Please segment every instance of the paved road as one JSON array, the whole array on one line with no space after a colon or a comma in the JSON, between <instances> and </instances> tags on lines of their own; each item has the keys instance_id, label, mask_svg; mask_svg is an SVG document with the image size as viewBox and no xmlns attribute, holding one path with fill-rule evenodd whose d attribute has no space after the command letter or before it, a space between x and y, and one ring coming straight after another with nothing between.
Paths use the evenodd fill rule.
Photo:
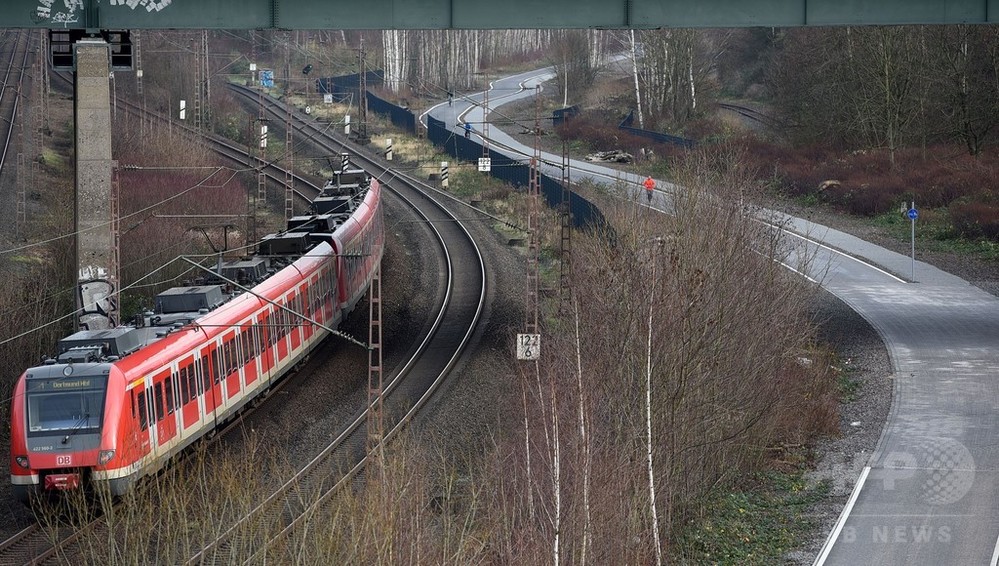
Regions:
<instances>
[{"instance_id":1,"label":"paved road","mask_svg":"<svg viewBox=\"0 0 999 566\"><path fill-rule=\"evenodd\" d=\"M904 565L995 564L999 531L999 366L999 299L957 277L918 261L914 267L915 282L908 282L912 272L911 259L848 235L797 219L790 219L793 230L883 267L883 271L822 247L812 274L828 262L830 269L822 281L824 287L848 303L881 333L895 367L893 404L885 430L844 512L817 560L816 564L893 564Z\"/></svg>"},{"instance_id":2,"label":"paved road","mask_svg":"<svg viewBox=\"0 0 999 566\"><path fill-rule=\"evenodd\" d=\"M867 319L883 337L895 368L894 402L881 441L864 469L858 471L857 487L815 564L867 564L930 565L997 564L999 550L999 299L958 278L919 261L912 265L911 259L835 230L796 218L782 217L790 232L806 237L790 236L811 260L803 270ZM534 86L553 77L550 68L494 81L490 109L534 94ZM641 176L621 173L594 164L572 160L572 178L619 184L622 198L639 198ZM459 122L467 121L481 131L483 94L479 93L437 106L429 112L462 134ZM533 151L494 126L489 129L490 143L510 147L509 155L530 156ZM661 181L653 206L667 209L672 185ZM561 156L543 154L543 160L561 164ZM545 172L558 178L561 173L550 165Z\"/></svg>"}]
</instances>

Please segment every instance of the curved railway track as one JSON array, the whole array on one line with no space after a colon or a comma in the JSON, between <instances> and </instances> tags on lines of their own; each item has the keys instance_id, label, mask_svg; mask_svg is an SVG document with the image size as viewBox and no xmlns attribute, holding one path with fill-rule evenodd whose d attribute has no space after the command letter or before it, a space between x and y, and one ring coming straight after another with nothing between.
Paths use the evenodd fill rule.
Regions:
<instances>
[{"instance_id":1,"label":"curved railway track","mask_svg":"<svg viewBox=\"0 0 999 566\"><path fill-rule=\"evenodd\" d=\"M3 43L10 49L9 60L4 56L6 68L0 81L0 137L3 146L0 155L0 177L3 181L3 194L5 202L16 203L13 207L6 207L0 219L13 237L15 229L22 230L21 221L25 205L21 188L16 186L16 181L8 174L3 174L10 170L8 155L13 144L15 128L23 128L23 122L18 121L18 114L30 51L27 46L32 33L26 30L5 30Z\"/></svg>"},{"instance_id":2,"label":"curved railway track","mask_svg":"<svg viewBox=\"0 0 999 566\"><path fill-rule=\"evenodd\" d=\"M366 170L377 175L383 184L420 213L426 223L433 231L446 259L444 267L445 295L443 306L433 323L429 333L420 343L412 357L387 379L384 388L384 414L401 415L386 425L385 440L389 440L412 420L437 391L467 345L483 311L486 294L485 268L481 254L474 240L459 220L429 194L416 180L399 174L362 154L352 153L352 160ZM328 499L368 463L369 457L365 450L367 412L371 409L366 408L314 459L244 518L190 559L187 564L214 563L231 560L235 556L244 557L244 563L281 562L292 557L281 555L280 545L274 544L314 517ZM295 126L310 134L310 141L328 152L337 153L345 146L296 113L294 117ZM271 540L246 539L246 525L279 516L284 521L277 535ZM293 494L304 493L317 494L309 505L298 505ZM276 115L288 112L281 104L268 100L266 111ZM242 96L257 99L251 90L234 87Z\"/></svg>"},{"instance_id":3,"label":"curved railway track","mask_svg":"<svg viewBox=\"0 0 999 566\"><path fill-rule=\"evenodd\" d=\"M441 294L443 299L433 323L419 344L386 380L384 388L385 414L403 415L386 424L388 440L410 421L439 388L467 345L483 311L486 293L485 265L474 240L457 219L420 187L418 181L395 173L356 153L353 161L381 179L386 189L421 216L421 220L433 229L441 250L445 286ZM351 477L366 464L367 456L364 452L368 408L363 408L319 455L260 504L251 517L276 508L288 508L288 493L293 487L307 485L324 494L314 505L320 505L335 488ZM80 528L46 528L33 524L0 544L0 564L40 564L52 561L60 563L72 562L84 553L77 545L82 540L106 540L108 527L100 518ZM222 537L205 545L205 549L188 562L214 562L217 557L231 557L234 544L240 549L240 556L255 556L268 551L267 541L238 542L231 535L239 530L238 522ZM201 141L240 166L250 167L253 161L240 146L212 135ZM317 128L296 116L296 127L308 133L312 141L327 151L338 152L344 145L327 137ZM295 190L299 197L310 200L320 188L302 177L295 174L296 183L307 187L306 191ZM269 162L263 167L269 177L283 185L285 171ZM294 528L304 515L284 512L280 516L288 518L282 536ZM278 104L272 103L270 112L285 112ZM140 107L126 104L126 111L141 112ZM321 470L340 469L334 476ZM185 128L190 135L198 136L194 128ZM168 120L162 116L153 114L153 119ZM236 420L228 426L236 427L242 421Z\"/></svg>"},{"instance_id":4,"label":"curved railway track","mask_svg":"<svg viewBox=\"0 0 999 566\"><path fill-rule=\"evenodd\" d=\"M776 118L760 111L747 106L729 103L718 102L716 105L717 107L737 114L750 121L767 128L774 128L783 126L782 122Z\"/></svg>"}]
</instances>

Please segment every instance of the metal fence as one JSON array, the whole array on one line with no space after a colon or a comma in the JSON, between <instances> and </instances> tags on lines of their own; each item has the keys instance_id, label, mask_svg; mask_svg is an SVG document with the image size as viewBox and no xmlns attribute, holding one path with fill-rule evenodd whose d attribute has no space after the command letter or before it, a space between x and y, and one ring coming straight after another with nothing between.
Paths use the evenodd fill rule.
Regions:
<instances>
[{"instance_id":1,"label":"metal fence","mask_svg":"<svg viewBox=\"0 0 999 566\"><path fill-rule=\"evenodd\" d=\"M690 149L694 148L697 143L693 140L668 134L632 127L634 120L634 110L632 110L619 125L619 129L623 130L631 134L664 143L668 143Z\"/></svg>"},{"instance_id":2,"label":"metal fence","mask_svg":"<svg viewBox=\"0 0 999 566\"><path fill-rule=\"evenodd\" d=\"M427 116L428 139L434 144L442 147L446 153L460 160L475 162L481 157L488 156L491 160L490 174L494 177L521 188L527 187L530 179L530 166L527 158L515 159L502 154L490 148L487 155L483 155L482 145L476 141L449 131L444 122ZM574 192L569 191L569 208L572 216L573 226L577 228L589 228L602 227L605 223L604 216L595 205ZM546 175L540 175L540 191L550 207L558 207L562 201L563 188L560 180L553 179Z\"/></svg>"},{"instance_id":3,"label":"metal fence","mask_svg":"<svg viewBox=\"0 0 999 566\"><path fill-rule=\"evenodd\" d=\"M484 156L481 143L448 130L444 122L428 116L428 138L434 144L442 147L446 153L458 159L473 162ZM531 175L528 158L515 159L502 154L490 148L487 155L491 160L491 176L519 187L527 187ZM369 109L375 112L389 115L393 124L414 134L417 130L417 122L415 114L407 108L395 105L366 91ZM604 216L596 206L576 193L569 191L569 207L575 228L592 228L605 226ZM337 77L316 78L318 93L340 96L358 92L360 80L359 73ZM549 206L555 208L561 205L563 198L563 189L561 181L539 174L541 192ZM382 71L367 71L366 84L383 84Z\"/></svg>"},{"instance_id":4,"label":"metal fence","mask_svg":"<svg viewBox=\"0 0 999 566\"><path fill-rule=\"evenodd\" d=\"M365 91L369 109L374 112L389 116L391 122L396 126L410 133L416 134L416 117L409 109L395 105L375 95L369 91ZM360 77L359 72L347 75L332 77L316 78L317 90L320 94L331 94L338 97L359 93ZM383 71L368 71L366 75L366 84L373 86L383 85Z\"/></svg>"}]
</instances>

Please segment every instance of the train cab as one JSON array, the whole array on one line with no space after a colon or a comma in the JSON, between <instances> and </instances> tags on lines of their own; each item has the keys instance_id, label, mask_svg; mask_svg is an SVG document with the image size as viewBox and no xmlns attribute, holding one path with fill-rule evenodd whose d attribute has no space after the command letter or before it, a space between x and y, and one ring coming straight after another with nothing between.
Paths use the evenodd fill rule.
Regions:
<instances>
[{"instance_id":1,"label":"train cab","mask_svg":"<svg viewBox=\"0 0 999 566\"><path fill-rule=\"evenodd\" d=\"M12 475L15 495L19 500L27 501L33 492L66 490L78 488L88 480L86 476L95 466L107 464L114 455L114 449L102 449L105 409L108 381L113 366L108 363L82 363L78 364L50 364L28 369L16 387L12 409L13 422L26 425L12 429L11 447Z\"/></svg>"}]
</instances>

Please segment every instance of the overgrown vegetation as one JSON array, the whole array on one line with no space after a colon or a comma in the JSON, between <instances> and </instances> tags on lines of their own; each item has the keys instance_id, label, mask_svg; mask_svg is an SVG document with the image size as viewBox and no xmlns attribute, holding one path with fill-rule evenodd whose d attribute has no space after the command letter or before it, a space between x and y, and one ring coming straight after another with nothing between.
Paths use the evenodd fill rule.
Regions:
<instances>
[{"instance_id":1,"label":"overgrown vegetation","mask_svg":"<svg viewBox=\"0 0 999 566\"><path fill-rule=\"evenodd\" d=\"M725 500L750 512L768 512L758 531L746 531L751 543L728 541L729 556L780 556L794 537L781 529L794 518L772 514L781 495L779 481L768 495L718 495L747 485L740 479L769 467L778 453L836 429L836 379L825 355L816 349L805 311L812 289L773 260L787 260L779 235L746 220L728 197L712 193L716 187L746 187L737 166L715 174L703 164L679 173L691 191L677 201L677 214L668 218L628 204L607 212L614 234L581 234L574 240L574 252L588 261L574 263L574 294L561 311L556 297L543 310L544 351L540 363L522 363L495 378L511 385L494 402L494 434L460 454L437 454L436 439L415 433L391 447L383 474L373 472L360 490L343 492L267 558L282 563L651 563L658 554L677 560L698 560L722 541L710 535L709 525L738 524ZM269 492L262 479L289 475L266 445L252 441L240 453L206 456L156 479L153 488L115 512L115 536L87 542L88 552L111 565L183 560ZM279 522L262 521L241 535L242 542L269 539L281 529ZM216 558L225 561L247 558L248 546L238 544ZM808 498L791 490L784 508ZM303 506L318 495L306 490L298 495Z\"/></svg>"}]
</instances>

